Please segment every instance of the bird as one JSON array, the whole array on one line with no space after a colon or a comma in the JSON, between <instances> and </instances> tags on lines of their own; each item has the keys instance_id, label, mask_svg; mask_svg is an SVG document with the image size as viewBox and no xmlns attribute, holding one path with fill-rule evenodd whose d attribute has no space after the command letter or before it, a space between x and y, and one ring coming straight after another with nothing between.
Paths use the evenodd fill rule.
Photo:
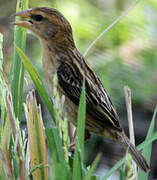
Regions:
<instances>
[{"instance_id":1,"label":"bird","mask_svg":"<svg viewBox=\"0 0 157 180\"><path fill-rule=\"evenodd\" d=\"M77 121L77 115L79 102L83 83L85 84L86 94L86 109L85 132L87 134L93 133L110 139L118 142L123 145L124 148L129 150L129 152L132 156L137 165L145 172L149 173L150 168L145 159L142 155L130 141L126 135L120 121L119 117L109 96L103 86L101 82L95 73L90 67L82 54L80 53L75 44L73 37L72 27L66 18L57 9L46 7L35 7L37 8L27 9L13 14L13 16L17 16L21 18L20 20L14 22L14 26L15 25L29 29L33 34L39 38L41 43L42 49L42 60L44 75L49 94L53 97L54 89L53 78L55 74L57 74L58 82L57 89L61 97L63 94L65 97L64 110L67 114L69 122L70 120L76 127Z\"/></svg>"}]
</instances>

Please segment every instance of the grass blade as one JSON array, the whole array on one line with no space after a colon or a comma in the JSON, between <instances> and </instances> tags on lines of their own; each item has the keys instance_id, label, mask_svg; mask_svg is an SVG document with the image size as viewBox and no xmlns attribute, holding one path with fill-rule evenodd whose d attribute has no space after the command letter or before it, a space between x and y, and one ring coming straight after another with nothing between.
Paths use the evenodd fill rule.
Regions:
<instances>
[{"instance_id":1,"label":"grass blade","mask_svg":"<svg viewBox=\"0 0 157 180\"><path fill-rule=\"evenodd\" d=\"M52 128L54 129L47 128L46 130L46 134L48 146L50 151L50 154L52 158L52 163L50 171L51 171L51 177L53 177L53 179L57 179L64 180L70 179L70 170L66 161L65 161L63 148L62 147L62 142L58 135L58 129L56 128Z\"/></svg>"},{"instance_id":2,"label":"grass blade","mask_svg":"<svg viewBox=\"0 0 157 180\"><path fill-rule=\"evenodd\" d=\"M59 135L58 129L56 128L52 128L54 129L47 128L46 130L46 134L48 145L49 148L52 155L54 161L56 158L56 161L61 162L64 160L64 152L62 146L62 142L58 135Z\"/></svg>"},{"instance_id":3,"label":"grass blade","mask_svg":"<svg viewBox=\"0 0 157 180\"><path fill-rule=\"evenodd\" d=\"M14 49L13 62L10 75L10 80L11 84L12 92L14 107L15 116L20 120L20 117L22 109L23 88L24 78L24 67L21 61L19 56L18 55L15 46ZM26 29L24 28L15 26L14 36L14 40L15 44L16 44L20 47L21 47L23 51L25 50L26 34ZM16 12L23 10L28 8L28 0L22 0L24 1L17 0ZM17 20L20 17L16 17Z\"/></svg>"},{"instance_id":4,"label":"grass blade","mask_svg":"<svg viewBox=\"0 0 157 180\"><path fill-rule=\"evenodd\" d=\"M52 118L54 121L55 124L55 118L54 114L53 105L50 97L47 92L45 87L41 79L35 69L30 61L22 51L20 48L15 45L17 51L25 67L29 73L39 93L48 109Z\"/></svg>"},{"instance_id":5,"label":"grass blade","mask_svg":"<svg viewBox=\"0 0 157 180\"><path fill-rule=\"evenodd\" d=\"M85 88L85 84L83 84L82 91L80 99L79 107L78 111L77 128L77 132L76 136L78 137L78 142L75 143L77 143L76 146L79 145L80 150L82 155L83 155L84 151L84 142L85 130L85 126L86 110L86 99Z\"/></svg>"},{"instance_id":6,"label":"grass blade","mask_svg":"<svg viewBox=\"0 0 157 180\"><path fill-rule=\"evenodd\" d=\"M155 125L155 119L157 112L157 107L156 107L151 123L147 134L146 141L152 136L154 131ZM150 164L150 160L152 149L152 143L149 144L144 148L142 153L143 155L146 159L149 164ZM147 180L148 178L148 173L146 173L142 171L139 169L138 172L138 179Z\"/></svg>"},{"instance_id":7,"label":"grass blade","mask_svg":"<svg viewBox=\"0 0 157 180\"><path fill-rule=\"evenodd\" d=\"M85 176L84 180L90 180L93 172L94 172L96 168L101 157L101 154L98 154L90 168L90 170L89 170L87 175Z\"/></svg>"},{"instance_id":8,"label":"grass blade","mask_svg":"<svg viewBox=\"0 0 157 180\"><path fill-rule=\"evenodd\" d=\"M85 88L85 84L83 84L82 91L80 99L79 107L78 112L77 128L76 139L76 145L74 154L73 169L73 180L82 180L83 178L83 173L82 166L83 160L84 144L84 139L85 125L86 109L86 105Z\"/></svg>"}]
</instances>

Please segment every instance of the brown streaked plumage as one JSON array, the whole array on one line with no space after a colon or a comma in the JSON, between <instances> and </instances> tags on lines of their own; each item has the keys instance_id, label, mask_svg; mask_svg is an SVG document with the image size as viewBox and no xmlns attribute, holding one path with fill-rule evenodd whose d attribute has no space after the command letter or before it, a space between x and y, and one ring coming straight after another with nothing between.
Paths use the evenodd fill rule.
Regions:
<instances>
[{"instance_id":1,"label":"brown streaked plumage","mask_svg":"<svg viewBox=\"0 0 157 180\"><path fill-rule=\"evenodd\" d=\"M148 164L144 158L136 149L130 142L123 130L121 126L119 118L113 105L103 86L98 78L90 67L89 67L84 58L77 49L74 42L71 27L69 23L61 13L54 9L45 7L38 7L40 8L30 9L14 14L16 16L20 16L29 20L22 20L14 24L30 29L33 33L37 35L41 41L43 52L43 67L47 84L48 90L53 98L53 77L56 72L57 74L59 83L58 88L60 95L65 95L65 101L64 110L68 113L68 117L76 126L77 114L78 106L80 97L83 80L85 80L86 90L86 107L87 111L86 120L86 131L92 132L96 134L101 135L114 140L118 141L123 144L125 148L128 148L133 157L137 164L143 171L147 172L150 170Z\"/></svg>"}]
</instances>

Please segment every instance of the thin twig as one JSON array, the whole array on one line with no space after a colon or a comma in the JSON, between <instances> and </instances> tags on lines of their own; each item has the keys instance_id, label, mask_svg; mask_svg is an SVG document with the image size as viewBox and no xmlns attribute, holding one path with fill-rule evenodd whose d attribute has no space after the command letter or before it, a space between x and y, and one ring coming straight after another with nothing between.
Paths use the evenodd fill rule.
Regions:
<instances>
[{"instance_id":1,"label":"thin twig","mask_svg":"<svg viewBox=\"0 0 157 180\"><path fill-rule=\"evenodd\" d=\"M133 124L132 110L131 97L131 91L129 87L127 86L124 87L125 97L127 112L128 120L129 128L130 140L133 145L135 145L134 131ZM134 161L132 162L133 166L133 174L137 174L137 166L135 162Z\"/></svg>"},{"instance_id":2,"label":"thin twig","mask_svg":"<svg viewBox=\"0 0 157 180\"><path fill-rule=\"evenodd\" d=\"M116 24L124 17L130 12L128 11L131 11L136 5L140 0L136 0L130 7L123 12L121 16L120 16L114 21L100 34L88 47L84 54L84 58L86 56L89 51L98 40L109 30Z\"/></svg>"}]
</instances>

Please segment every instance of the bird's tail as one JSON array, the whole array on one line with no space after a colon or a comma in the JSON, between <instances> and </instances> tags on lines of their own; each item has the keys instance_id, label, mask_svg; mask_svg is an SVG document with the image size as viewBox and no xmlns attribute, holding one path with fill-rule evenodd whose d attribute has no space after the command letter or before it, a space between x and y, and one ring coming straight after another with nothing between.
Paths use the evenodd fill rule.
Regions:
<instances>
[{"instance_id":1,"label":"bird's tail","mask_svg":"<svg viewBox=\"0 0 157 180\"><path fill-rule=\"evenodd\" d=\"M136 150L135 146L133 145L125 134L124 133L122 137L121 135L122 143L123 143L125 148L129 150L129 152L132 156L132 157L136 163L144 172L148 173L150 170L150 168L145 159L140 152Z\"/></svg>"}]
</instances>

